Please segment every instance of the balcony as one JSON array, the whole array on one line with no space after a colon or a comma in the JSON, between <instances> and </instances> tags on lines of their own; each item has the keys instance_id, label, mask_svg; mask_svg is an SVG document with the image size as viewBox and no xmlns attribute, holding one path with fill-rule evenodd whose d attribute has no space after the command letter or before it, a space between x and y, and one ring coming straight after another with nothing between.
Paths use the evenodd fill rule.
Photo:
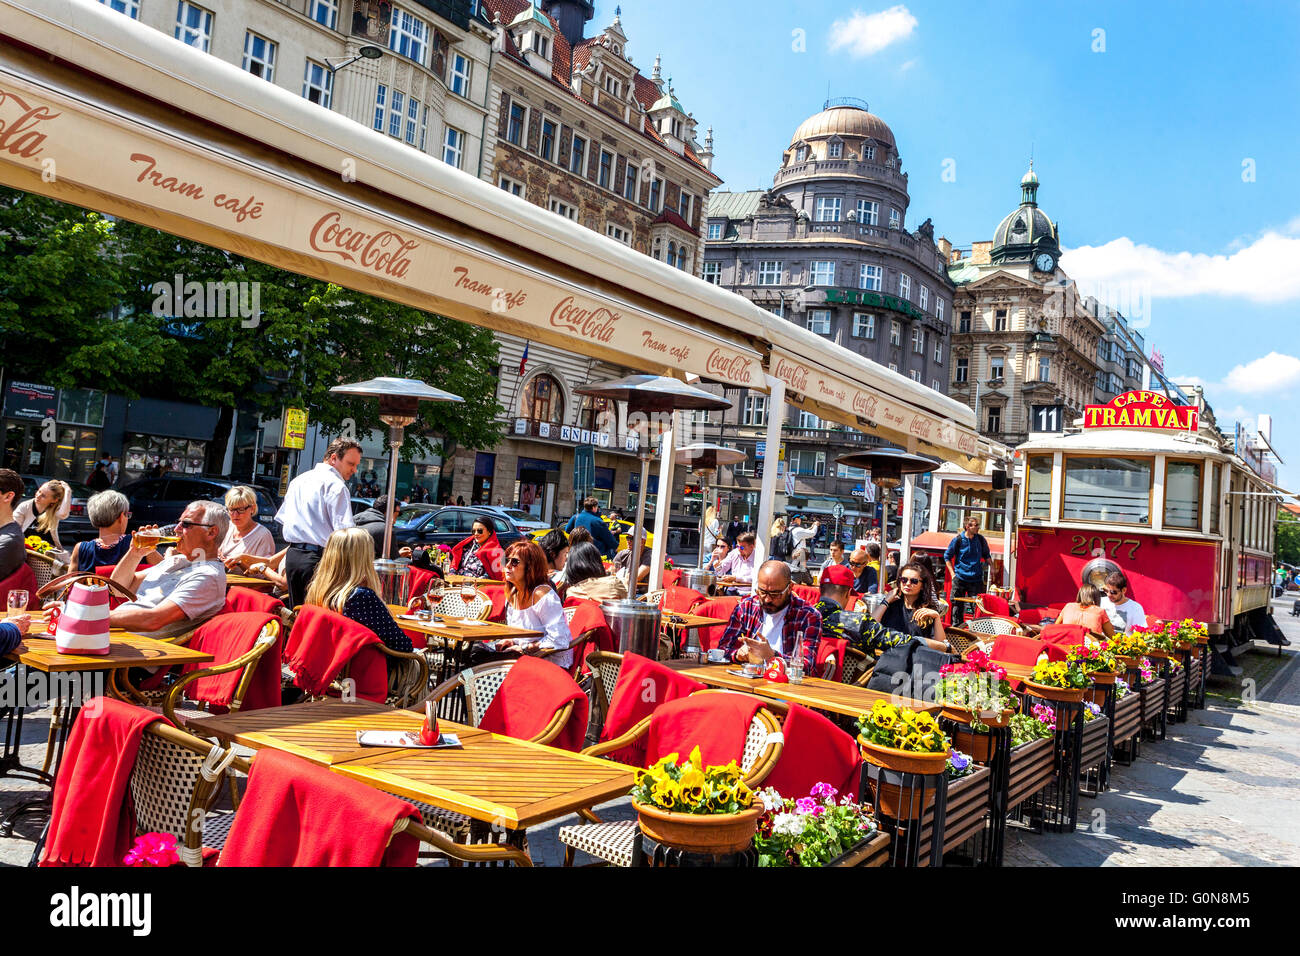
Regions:
<instances>
[{"instance_id":1,"label":"balcony","mask_svg":"<svg viewBox=\"0 0 1300 956\"><path fill-rule=\"evenodd\" d=\"M840 159L820 161L810 159L802 163L796 163L779 170L774 178L774 185L779 187L782 183L803 178L823 176L862 178L889 184L906 193L907 188L908 175L882 165L851 160Z\"/></svg>"}]
</instances>

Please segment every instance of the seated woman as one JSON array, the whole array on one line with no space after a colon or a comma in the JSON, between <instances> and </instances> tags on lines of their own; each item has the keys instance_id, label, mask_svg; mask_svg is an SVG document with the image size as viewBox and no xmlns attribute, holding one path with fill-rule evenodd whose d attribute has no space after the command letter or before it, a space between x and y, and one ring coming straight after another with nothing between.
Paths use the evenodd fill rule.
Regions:
<instances>
[{"instance_id":1,"label":"seated woman","mask_svg":"<svg viewBox=\"0 0 1300 956\"><path fill-rule=\"evenodd\" d=\"M364 529L350 528L331 533L303 603L333 610L369 628L392 650L410 652L413 646L410 639L399 627L379 595L381 585L374 569L374 548L371 536Z\"/></svg>"},{"instance_id":2,"label":"seated woman","mask_svg":"<svg viewBox=\"0 0 1300 956\"><path fill-rule=\"evenodd\" d=\"M72 551L70 571L93 572L99 567L115 566L131 548L131 538L125 533L130 518L129 501L122 493L115 491L104 491L90 497L86 504L87 517L99 533L97 538L79 543ZM144 562L152 564L162 559L156 551L145 557Z\"/></svg>"},{"instance_id":3,"label":"seated woman","mask_svg":"<svg viewBox=\"0 0 1300 956\"><path fill-rule=\"evenodd\" d=\"M476 578L490 578L502 581L502 549L498 539L487 518L476 518L473 523L471 535L452 547L449 563L450 573Z\"/></svg>"},{"instance_id":4,"label":"seated woman","mask_svg":"<svg viewBox=\"0 0 1300 956\"><path fill-rule=\"evenodd\" d=\"M913 561L903 566L884 600L873 610L873 617L889 629L907 633L912 636L942 642L947 641L938 609L931 596L935 593L934 581L926 567Z\"/></svg>"},{"instance_id":5,"label":"seated woman","mask_svg":"<svg viewBox=\"0 0 1300 956\"><path fill-rule=\"evenodd\" d=\"M514 658L521 654L537 655L548 649L560 649L546 658L561 668L568 669L572 663L573 654L569 647L573 639L559 597L547 581L546 560L543 550L533 541L518 541L506 548L504 560L506 600L506 622L509 626L543 632L537 636L476 643L471 653L471 664Z\"/></svg>"},{"instance_id":6,"label":"seated woman","mask_svg":"<svg viewBox=\"0 0 1300 956\"><path fill-rule=\"evenodd\" d=\"M546 557L549 579L557 588L561 588L566 579L564 571L566 560L570 546L568 537L564 531L557 528L549 531L536 540L538 544L542 549Z\"/></svg>"},{"instance_id":7,"label":"seated woman","mask_svg":"<svg viewBox=\"0 0 1300 956\"><path fill-rule=\"evenodd\" d=\"M725 539L720 539L715 542L711 552L707 554L704 569L718 574L720 567L727 557L730 552L730 550Z\"/></svg>"},{"instance_id":8,"label":"seated woman","mask_svg":"<svg viewBox=\"0 0 1300 956\"><path fill-rule=\"evenodd\" d=\"M626 585L619 577L605 570L601 553L594 542L581 542L569 549L568 558L565 566L566 598L580 598L598 601L626 599L627 595Z\"/></svg>"},{"instance_id":9,"label":"seated woman","mask_svg":"<svg viewBox=\"0 0 1300 956\"><path fill-rule=\"evenodd\" d=\"M277 551L271 531L256 522L258 508L256 492L249 486L236 486L227 491L224 500L230 519L230 528L218 551L218 556L226 565L229 571L234 569L232 560L242 555L269 557Z\"/></svg>"},{"instance_id":10,"label":"seated woman","mask_svg":"<svg viewBox=\"0 0 1300 956\"><path fill-rule=\"evenodd\" d=\"M1102 596L1099 588L1088 583L1078 590L1076 602L1066 603L1055 622L1059 624L1084 625L1094 632L1110 638L1114 633L1114 628L1106 613L1100 605Z\"/></svg>"},{"instance_id":11,"label":"seated woman","mask_svg":"<svg viewBox=\"0 0 1300 956\"><path fill-rule=\"evenodd\" d=\"M70 514L72 502L72 493L70 487L62 481L52 480L40 485L34 498L23 502L14 509L13 518L25 535L34 523L35 527L28 536L36 536L52 546L57 553L52 556L64 561L70 560L59 539L58 529L60 521Z\"/></svg>"}]
</instances>

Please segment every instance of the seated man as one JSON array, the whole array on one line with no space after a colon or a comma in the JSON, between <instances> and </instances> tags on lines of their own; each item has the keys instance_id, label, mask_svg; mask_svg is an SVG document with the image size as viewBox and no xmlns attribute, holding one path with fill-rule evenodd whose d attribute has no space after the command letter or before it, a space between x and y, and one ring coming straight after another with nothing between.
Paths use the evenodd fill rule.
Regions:
<instances>
[{"instance_id":1,"label":"seated man","mask_svg":"<svg viewBox=\"0 0 1300 956\"><path fill-rule=\"evenodd\" d=\"M1116 570L1108 575L1105 581L1105 595L1102 599L1101 607L1108 617L1115 631L1128 634L1134 627L1146 627L1148 622L1143 606L1128 596L1130 583L1122 571Z\"/></svg>"},{"instance_id":2,"label":"seated man","mask_svg":"<svg viewBox=\"0 0 1300 956\"><path fill-rule=\"evenodd\" d=\"M851 571L845 565L828 569L823 575L820 586L821 598L814 607L821 615L823 637L839 639L847 639L851 645L869 655L875 656L890 648L904 644L913 639L909 634L887 628L868 614L854 614L853 618L860 618L860 623L852 627L845 627L841 621L841 613L852 589L854 579ZM936 650L947 650L945 642L916 638ZM937 613L926 609L926 614Z\"/></svg>"},{"instance_id":3,"label":"seated man","mask_svg":"<svg viewBox=\"0 0 1300 956\"><path fill-rule=\"evenodd\" d=\"M731 594L748 594L752 590L755 574L754 560L756 536L750 531L738 535L736 548L723 560L717 571L719 583L727 586L725 592Z\"/></svg>"},{"instance_id":4,"label":"seated man","mask_svg":"<svg viewBox=\"0 0 1300 956\"><path fill-rule=\"evenodd\" d=\"M226 569L217 556L218 545L225 540L230 518L223 504L209 501L195 501L186 507L176 527L178 541L161 562L145 571L137 570L143 558L154 550L154 546L137 546L138 537L133 537L131 548L114 569L111 579L134 590L137 598L110 611L110 626L145 634L164 633L183 633L190 622L198 622L222 609L226 595Z\"/></svg>"},{"instance_id":5,"label":"seated man","mask_svg":"<svg viewBox=\"0 0 1300 956\"><path fill-rule=\"evenodd\" d=\"M743 598L734 609L718 646L730 660L741 663L751 660L761 662L776 656L788 658L797 653L801 642L804 672L813 675L822 628L821 616L813 607L793 593L789 566L783 561L769 560L760 567L756 580L753 595Z\"/></svg>"},{"instance_id":6,"label":"seated man","mask_svg":"<svg viewBox=\"0 0 1300 956\"><path fill-rule=\"evenodd\" d=\"M866 549L857 549L850 555L849 566L855 579L852 589L860 594L876 593L879 576L879 546L871 542Z\"/></svg>"},{"instance_id":7,"label":"seated man","mask_svg":"<svg viewBox=\"0 0 1300 956\"><path fill-rule=\"evenodd\" d=\"M653 550L647 544L645 531L643 528L641 538L641 550L639 558L639 566L637 574L637 584L642 585L649 581ZM632 588L628 580L628 567L631 561L631 549L633 529L629 534L629 548L619 551L614 559L615 571L616 575L620 577L631 592ZM600 544L596 542L599 549Z\"/></svg>"}]
</instances>

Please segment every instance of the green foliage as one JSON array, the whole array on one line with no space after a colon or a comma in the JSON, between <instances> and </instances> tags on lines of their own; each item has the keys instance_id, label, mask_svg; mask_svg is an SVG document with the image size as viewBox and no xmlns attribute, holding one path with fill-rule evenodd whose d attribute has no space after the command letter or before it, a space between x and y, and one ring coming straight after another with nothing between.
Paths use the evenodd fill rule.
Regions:
<instances>
[{"instance_id":1,"label":"green foliage","mask_svg":"<svg viewBox=\"0 0 1300 956\"><path fill-rule=\"evenodd\" d=\"M1300 564L1300 520L1289 514L1283 513L1277 518L1275 526L1275 560L1292 565Z\"/></svg>"}]
</instances>

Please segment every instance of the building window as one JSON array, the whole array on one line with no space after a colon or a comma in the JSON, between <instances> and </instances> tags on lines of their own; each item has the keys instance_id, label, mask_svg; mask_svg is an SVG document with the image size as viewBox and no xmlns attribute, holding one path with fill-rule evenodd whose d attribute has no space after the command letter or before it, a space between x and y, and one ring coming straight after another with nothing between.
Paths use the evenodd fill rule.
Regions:
<instances>
[{"instance_id":1,"label":"building window","mask_svg":"<svg viewBox=\"0 0 1300 956\"><path fill-rule=\"evenodd\" d=\"M942 391L941 387L940 382L937 378L932 380L931 388L936 391Z\"/></svg>"},{"instance_id":2,"label":"building window","mask_svg":"<svg viewBox=\"0 0 1300 956\"><path fill-rule=\"evenodd\" d=\"M863 159L867 161L874 160L875 150L873 145L864 145L862 152Z\"/></svg>"},{"instance_id":3,"label":"building window","mask_svg":"<svg viewBox=\"0 0 1300 956\"><path fill-rule=\"evenodd\" d=\"M898 284L898 293L900 298L910 301L910 276L900 272Z\"/></svg>"},{"instance_id":4,"label":"building window","mask_svg":"<svg viewBox=\"0 0 1300 956\"><path fill-rule=\"evenodd\" d=\"M312 19L332 30L337 27L338 7L338 0L312 0L311 4L310 15Z\"/></svg>"},{"instance_id":5,"label":"building window","mask_svg":"<svg viewBox=\"0 0 1300 956\"><path fill-rule=\"evenodd\" d=\"M586 159L586 150L587 144L585 139L575 135L572 141L569 170L577 175L585 177Z\"/></svg>"},{"instance_id":6,"label":"building window","mask_svg":"<svg viewBox=\"0 0 1300 956\"><path fill-rule=\"evenodd\" d=\"M990 360L990 379L995 384L1001 384L1004 379L1004 358L1001 356L993 356Z\"/></svg>"},{"instance_id":7,"label":"building window","mask_svg":"<svg viewBox=\"0 0 1300 956\"><path fill-rule=\"evenodd\" d=\"M818 197L816 201L815 212L815 219L819 222L836 222L840 220L841 198Z\"/></svg>"},{"instance_id":8,"label":"building window","mask_svg":"<svg viewBox=\"0 0 1300 956\"><path fill-rule=\"evenodd\" d=\"M896 208L891 207L890 212L889 228L893 229L897 229L901 228L902 222L901 215Z\"/></svg>"},{"instance_id":9,"label":"building window","mask_svg":"<svg viewBox=\"0 0 1300 956\"><path fill-rule=\"evenodd\" d=\"M918 326L913 329L912 338L912 350L914 354L924 354L924 344L925 334L924 329Z\"/></svg>"},{"instance_id":10,"label":"building window","mask_svg":"<svg viewBox=\"0 0 1300 956\"><path fill-rule=\"evenodd\" d=\"M995 311L994 328L994 332L1005 332L1007 329L1007 309L999 309Z\"/></svg>"},{"instance_id":11,"label":"building window","mask_svg":"<svg viewBox=\"0 0 1300 956\"><path fill-rule=\"evenodd\" d=\"M303 89L303 97L310 101L329 109L332 101L332 80L333 74L323 65L310 60L306 60Z\"/></svg>"},{"instance_id":12,"label":"building window","mask_svg":"<svg viewBox=\"0 0 1300 956\"><path fill-rule=\"evenodd\" d=\"M883 284L883 267L875 265L867 265L863 264L860 269L860 288L864 290L881 291Z\"/></svg>"},{"instance_id":13,"label":"building window","mask_svg":"<svg viewBox=\"0 0 1300 956\"><path fill-rule=\"evenodd\" d=\"M548 207L551 211L571 220L577 222L577 207L552 198L550 198Z\"/></svg>"},{"instance_id":14,"label":"building window","mask_svg":"<svg viewBox=\"0 0 1300 956\"><path fill-rule=\"evenodd\" d=\"M773 286L781 284L783 268L783 263L779 260L761 260L758 265L758 286Z\"/></svg>"},{"instance_id":15,"label":"building window","mask_svg":"<svg viewBox=\"0 0 1300 956\"><path fill-rule=\"evenodd\" d=\"M465 134L461 131L449 126L446 130L444 142L443 161L448 164L459 169L462 165Z\"/></svg>"},{"instance_id":16,"label":"building window","mask_svg":"<svg viewBox=\"0 0 1300 956\"><path fill-rule=\"evenodd\" d=\"M429 28L425 21L399 8L393 8L389 36L389 49L418 63L423 64L426 45L429 37Z\"/></svg>"},{"instance_id":17,"label":"building window","mask_svg":"<svg viewBox=\"0 0 1300 956\"><path fill-rule=\"evenodd\" d=\"M179 0L177 7L177 20L174 33L175 38L204 52L209 52L213 21L212 13L185 0Z\"/></svg>"},{"instance_id":18,"label":"building window","mask_svg":"<svg viewBox=\"0 0 1300 956\"><path fill-rule=\"evenodd\" d=\"M921 374L919 370L912 369L914 370L910 370L909 374L912 379L918 383L922 382L921 381Z\"/></svg>"},{"instance_id":19,"label":"building window","mask_svg":"<svg viewBox=\"0 0 1300 956\"><path fill-rule=\"evenodd\" d=\"M604 90L612 96L616 98L620 96L621 92L621 82L611 73L604 74Z\"/></svg>"},{"instance_id":20,"label":"building window","mask_svg":"<svg viewBox=\"0 0 1300 956\"><path fill-rule=\"evenodd\" d=\"M453 93L468 97L470 90L470 77L471 65L469 59L460 53L453 55L451 76L449 86Z\"/></svg>"},{"instance_id":21,"label":"building window","mask_svg":"<svg viewBox=\"0 0 1300 956\"><path fill-rule=\"evenodd\" d=\"M661 211L664 182L663 178L657 178L652 181L648 199L650 211L655 212Z\"/></svg>"},{"instance_id":22,"label":"building window","mask_svg":"<svg viewBox=\"0 0 1300 956\"><path fill-rule=\"evenodd\" d=\"M122 13L134 19L138 19L139 9L138 0L100 0L100 2L117 12Z\"/></svg>"},{"instance_id":23,"label":"building window","mask_svg":"<svg viewBox=\"0 0 1300 956\"><path fill-rule=\"evenodd\" d=\"M855 313L853 319L853 336L861 338L874 339L875 335L875 314Z\"/></svg>"},{"instance_id":24,"label":"building window","mask_svg":"<svg viewBox=\"0 0 1300 956\"><path fill-rule=\"evenodd\" d=\"M625 168L624 198L633 202L637 201L638 189L637 190L638 176L638 168L634 163L632 159L628 158Z\"/></svg>"},{"instance_id":25,"label":"building window","mask_svg":"<svg viewBox=\"0 0 1300 956\"><path fill-rule=\"evenodd\" d=\"M764 426L767 422L767 397L763 395L751 395L746 396L744 406L742 424L748 426Z\"/></svg>"},{"instance_id":26,"label":"building window","mask_svg":"<svg viewBox=\"0 0 1300 956\"><path fill-rule=\"evenodd\" d=\"M1000 433L1002 425L1001 408L996 406L991 406L988 408L987 421L987 433L995 435Z\"/></svg>"},{"instance_id":27,"label":"building window","mask_svg":"<svg viewBox=\"0 0 1300 956\"><path fill-rule=\"evenodd\" d=\"M810 310L806 324L808 330L821 335L829 335L831 330L831 314L830 310Z\"/></svg>"},{"instance_id":28,"label":"building window","mask_svg":"<svg viewBox=\"0 0 1300 956\"><path fill-rule=\"evenodd\" d=\"M798 417L798 427L810 429L820 429L824 426L821 421L815 414L800 409Z\"/></svg>"},{"instance_id":29,"label":"building window","mask_svg":"<svg viewBox=\"0 0 1300 956\"><path fill-rule=\"evenodd\" d=\"M890 328L890 346L897 347L901 345L901 324L896 320L892 320Z\"/></svg>"},{"instance_id":30,"label":"building window","mask_svg":"<svg viewBox=\"0 0 1300 956\"><path fill-rule=\"evenodd\" d=\"M918 291L918 307L924 312L928 307L929 289L925 286L920 284Z\"/></svg>"},{"instance_id":31,"label":"building window","mask_svg":"<svg viewBox=\"0 0 1300 956\"><path fill-rule=\"evenodd\" d=\"M721 240L723 237L723 224L715 222L708 225L707 240Z\"/></svg>"},{"instance_id":32,"label":"building window","mask_svg":"<svg viewBox=\"0 0 1300 956\"><path fill-rule=\"evenodd\" d=\"M1050 382L1050 357L1046 356L1040 356L1038 362L1038 380L1041 382Z\"/></svg>"},{"instance_id":33,"label":"building window","mask_svg":"<svg viewBox=\"0 0 1300 956\"><path fill-rule=\"evenodd\" d=\"M811 262L811 286L833 286L835 279L835 263L831 261L818 261Z\"/></svg>"},{"instance_id":34,"label":"building window","mask_svg":"<svg viewBox=\"0 0 1300 956\"><path fill-rule=\"evenodd\" d=\"M532 32L530 48L532 52L536 53L540 57L544 59L550 59L550 39L539 32Z\"/></svg>"},{"instance_id":35,"label":"building window","mask_svg":"<svg viewBox=\"0 0 1300 956\"><path fill-rule=\"evenodd\" d=\"M537 421L564 423L564 401L563 392L558 382L551 375L540 374L535 376L526 388L522 399L520 411L521 416Z\"/></svg>"},{"instance_id":36,"label":"building window","mask_svg":"<svg viewBox=\"0 0 1300 956\"><path fill-rule=\"evenodd\" d=\"M808 147L804 146L799 146L795 152L795 162L802 163L806 161L808 157Z\"/></svg>"},{"instance_id":37,"label":"building window","mask_svg":"<svg viewBox=\"0 0 1300 956\"><path fill-rule=\"evenodd\" d=\"M522 146L525 134L528 108L518 103L510 103L507 127L507 142L516 146Z\"/></svg>"},{"instance_id":38,"label":"building window","mask_svg":"<svg viewBox=\"0 0 1300 956\"><path fill-rule=\"evenodd\" d=\"M499 180L499 187L513 195L522 197L524 194L524 184L505 176L501 176Z\"/></svg>"},{"instance_id":39,"label":"building window","mask_svg":"<svg viewBox=\"0 0 1300 956\"><path fill-rule=\"evenodd\" d=\"M935 363L942 364L943 360L943 340L937 336L935 338L935 345L933 359Z\"/></svg>"},{"instance_id":40,"label":"building window","mask_svg":"<svg viewBox=\"0 0 1300 956\"><path fill-rule=\"evenodd\" d=\"M954 381L957 384L965 384L968 380L969 358L962 357L955 360Z\"/></svg>"},{"instance_id":41,"label":"building window","mask_svg":"<svg viewBox=\"0 0 1300 956\"><path fill-rule=\"evenodd\" d=\"M840 141L830 142L828 149L828 158L834 159L838 159L842 157L843 145Z\"/></svg>"},{"instance_id":42,"label":"building window","mask_svg":"<svg viewBox=\"0 0 1300 956\"><path fill-rule=\"evenodd\" d=\"M936 318L942 322L944 316L945 306L944 301L940 298L936 298L935 305L935 310Z\"/></svg>"},{"instance_id":43,"label":"building window","mask_svg":"<svg viewBox=\"0 0 1300 956\"><path fill-rule=\"evenodd\" d=\"M890 370L894 372L898 372L899 368L897 364L891 362L888 366Z\"/></svg>"},{"instance_id":44,"label":"building window","mask_svg":"<svg viewBox=\"0 0 1300 956\"><path fill-rule=\"evenodd\" d=\"M679 215L689 224L691 221L693 213L693 203L694 199L693 195L685 191L681 191L679 195Z\"/></svg>"},{"instance_id":45,"label":"building window","mask_svg":"<svg viewBox=\"0 0 1300 956\"><path fill-rule=\"evenodd\" d=\"M705 281L716 285L720 285L720 262L704 262L702 270L702 277Z\"/></svg>"},{"instance_id":46,"label":"building window","mask_svg":"<svg viewBox=\"0 0 1300 956\"><path fill-rule=\"evenodd\" d=\"M826 452L803 449L799 449L792 454L790 464L793 472L798 475L806 475L820 477L825 476L826 460Z\"/></svg>"},{"instance_id":47,"label":"building window","mask_svg":"<svg viewBox=\"0 0 1300 956\"><path fill-rule=\"evenodd\" d=\"M971 329L972 312L968 310L963 310L960 314L958 329L958 333L969 333Z\"/></svg>"},{"instance_id":48,"label":"building window","mask_svg":"<svg viewBox=\"0 0 1300 956\"><path fill-rule=\"evenodd\" d=\"M874 201L864 200L857 200L857 219L860 224L873 227L878 225L879 211L879 203Z\"/></svg>"},{"instance_id":49,"label":"building window","mask_svg":"<svg viewBox=\"0 0 1300 956\"><path fill-rule=\"evenodd\" d=\"M407 110L405 140L409 145L416 145L417 139L417 128L419 124L420 110L420 102L413 97L407 96ZM423 136L420 140L421 148L423 145Z\"/></svg>"},{"instance_id":50,"label":"building window","mask_svg":"<svg viewBox=\"0 0 1300 956\"><path fill-rule=\"evenodd\" d=\"M615 155L606 150L601 149L598 170L598 185L607 189L611 188L615 159Z\"/></svg>"},{"instance_id":51,"label":"building window","mask_svg":"<svg viewBox=\"0 0 1300 956\"><path fill-rule=\"evenodd\" d=\"M542 119L539 143L539 156L549 162L554 162L555 150L557 138L557 125L549 119Z\"/></svg>"},{"instance_id":52,"label":"building window","mask_svg":"<svg viewBox=\"0 0 1300 956\"><path fill-rule=\"evenodd\" d=\"M607 224L606 230L607 236L626 245L631 245L631 235L630 231L614 224Z\"/></svg>"},{"instance_id":53,"label":"building window","mask_svg":"<svg viewBox=\"0 0 1300 956\"><path fill-rule=\"evenodd\" d=\"M379 84L377 88L377 94L375 111L374 115L373 128L377 131L383 132L384 128L384 121L386 110L386 94L387 92L385 84Z\"/></svg>"}]
</instances>

